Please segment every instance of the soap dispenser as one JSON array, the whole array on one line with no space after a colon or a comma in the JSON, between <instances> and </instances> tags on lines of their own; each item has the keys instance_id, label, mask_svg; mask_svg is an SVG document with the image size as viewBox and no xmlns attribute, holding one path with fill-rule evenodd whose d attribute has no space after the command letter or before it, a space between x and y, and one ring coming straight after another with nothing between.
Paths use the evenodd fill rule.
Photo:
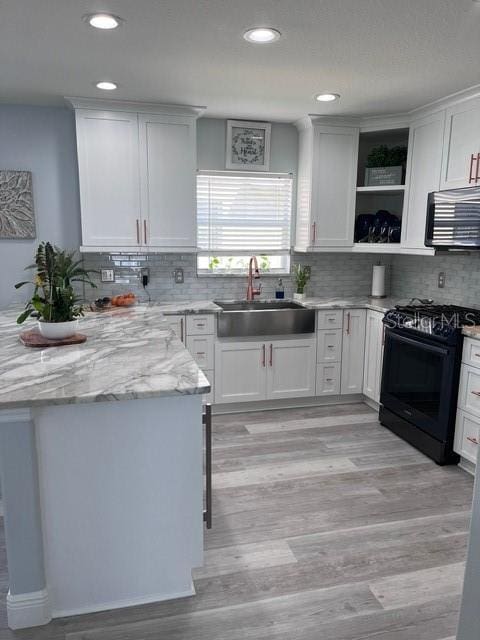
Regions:
<instances>
[{"instance_id":1,"label":"soap dispenser","mask_svg":"<svg viewBox=\"0 0 480 640\"><path fill-rule=\"evenodd\" d=\"M285 292L283 283L281 278L280 278L276 287L275 294L275 298L278 299L283 299L285 296Z\"/></svg>"}]
</instances>

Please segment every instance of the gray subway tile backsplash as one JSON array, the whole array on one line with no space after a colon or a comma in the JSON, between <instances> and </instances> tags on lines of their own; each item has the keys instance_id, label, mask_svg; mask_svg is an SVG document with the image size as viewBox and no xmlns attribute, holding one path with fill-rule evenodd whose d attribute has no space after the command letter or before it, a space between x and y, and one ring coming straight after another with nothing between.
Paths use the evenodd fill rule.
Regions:
<instances>
[{"instance_id":1,"label":"gray subway tile backsplash","mask_svg":"<svg viewBox=\"0 0 480 640\"><path fill-rule=\"evenodd\" d=\"M114 268L116 276L116 283L101 283L99 273L92 276L99 289L86 289L86 298L90 300L102 296L108 296L132 290L144 301L148 297L141 285L141 268L148 265L150 272L150 283L148 290L152 300L167 301L241 298L245 296L246 279L239 277L196 277L196 256L192 254L152 254L146 255L84 254L85 266L90 269ZM480 307L480 252L466 255L449 253L435 256L381 256L381 263L389 265L389 282L387 279L387 293L396 298L429 297L438 302ZM373 265L379 262L379 256L338 253L318 253L314 254L293 254L292 263L310 264L312 268L312 277L306 289L307 295L323 297L368 296L370 292ZM269 276L262 279L263 298L274 297L277 278ZM285 295L290 298L295 290L292 276L284 276ZM184 284L174 284L173 270L177 267L184 268ZM447 275L444 289L437 287L438 275L442 270Z\"/></svg>"},{"instance_id":2,"label":"gray subway tile backsplash","mask_svg":"<svg viewBox=\"0 0 480 640\"><path fill-rule=\"evenodd\" d=\"M192 254L152 254L141 256L134 254L125 255L93 254L84 254L85 267L99 272L103 268L114 268L116 283L101 283L99 273L93 275L92 279L97 285L97 289L86 288L85 295L88 300L132 290L142 300L146 300L148 296L141 286L141 267L148 267L150 271L150 281L148 292L153 300L163 301L196 300L222 298L244 298L246 288L246 279L241 277L211 276L196 277L196 256ZM325 253L326 254L293 254L292 263L309 264L312 269L312 276L307 286L306 293L312 296L334 297L355 296L367 296L370 291L373 265L378 262L378 256ZM271 276L262 278L262 297L266 298L273 297L278 278ZM291 297L294 291L294 282L292 276L282 276L286 296ZM173 269L181 266L184 270L184 284L175 284L173 277Z\"/></svg>"}]
</instances>

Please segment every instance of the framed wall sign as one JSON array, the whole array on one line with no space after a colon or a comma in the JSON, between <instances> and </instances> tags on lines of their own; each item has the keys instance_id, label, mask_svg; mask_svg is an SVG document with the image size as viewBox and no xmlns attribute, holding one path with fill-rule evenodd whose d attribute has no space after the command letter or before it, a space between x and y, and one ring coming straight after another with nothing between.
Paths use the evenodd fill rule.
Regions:
<instances>
[{"instance_id":1,"label":"framed wall sign","mask_svg":"<svg viewBox=\"0 0 480 640\"><path fill-rule=\"evenodd\" d=\"M226 153L226 169L232 169L254 171L269 171L271 123L230 120L227 120Z\"/></svg>"}]
</instances>

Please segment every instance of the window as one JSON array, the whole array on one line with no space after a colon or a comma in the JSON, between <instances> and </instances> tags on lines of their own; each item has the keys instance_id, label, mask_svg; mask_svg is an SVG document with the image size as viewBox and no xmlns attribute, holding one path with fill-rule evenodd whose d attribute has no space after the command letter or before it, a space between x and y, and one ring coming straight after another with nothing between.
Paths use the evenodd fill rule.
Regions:
<instances>
[{"instance_id":1,"label":"window","mask_svg":"<svg viewBox=\"0 0 480 640\"><path fill-rule=\"evenodd\" d=\"M292 175L286 174L235 172L198 172L197 181L197 198L198 244L200 250L197 261L198 274L245 274L250 255L258 255L260 271L275 274L288 273L290 265L292 192Z\"/></svg>"}]
</instances>

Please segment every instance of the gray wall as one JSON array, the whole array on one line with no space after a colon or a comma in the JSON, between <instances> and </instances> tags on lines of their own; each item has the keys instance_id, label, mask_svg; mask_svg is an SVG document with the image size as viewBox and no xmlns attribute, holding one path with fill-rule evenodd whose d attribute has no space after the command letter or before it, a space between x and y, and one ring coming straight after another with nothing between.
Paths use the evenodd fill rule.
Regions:
<instances>
[{"instance_id":1,"label":"gray wall","mask_svg":"<svg viewBox=\"0 0 480 640\"><path fill-rule=\"evenodd\" d=\"M457 304L476 307L480 307L480 252L473 252L468 255L460 255L453 252L432 257L424 256L392 256L392 268L391 291L393 296L401 298L408 297L431 297L437 302ZM446 278L445 289L438 288L438 272L446 272Z\"/></svg>"},{"instance_id":2,"label":"gray wall","mask_svg":"<svg viewBox=\"0 0 480 640\"><path fill-rule=\"evenodd\" d=\"M80 244L80 214L77 171L75 129L73 112L65 108L47 108L11 105L0 105L0 168L31 170L33 175L34 202L37 230L37 238L33 240L0 240L0 309L15 301L26 300L28 290L15 291L13 284L25 278L24 267L31 263L35 248L40 240L49 240L65 248L77 248Z\"/></svg>"},{"instance_id":3,"label":"gray wall","mask_svg":"<svg viewBox=\"0 0 480 640\"><path fill-rule=\"evenodd\" d=\"M216 170L225 170L226 150L226 119L200 118L197 122L197 165L199 169ZM270 172L292 172L296 175L298 162L298 132L294 125L273 122L271 136Z\"/></svg>"}]
</instances>

